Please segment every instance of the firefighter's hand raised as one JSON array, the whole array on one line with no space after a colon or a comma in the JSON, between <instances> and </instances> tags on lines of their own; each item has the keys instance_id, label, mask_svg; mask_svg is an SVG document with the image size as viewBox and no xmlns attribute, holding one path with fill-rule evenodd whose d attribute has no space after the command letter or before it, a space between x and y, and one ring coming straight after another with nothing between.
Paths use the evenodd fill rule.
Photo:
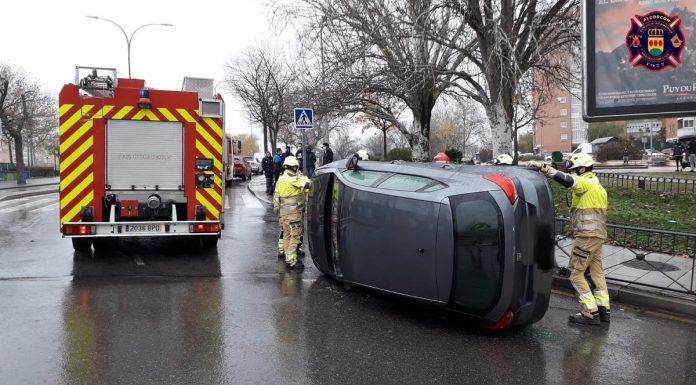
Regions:
<instances>
[{"instance_id":1,"label":"firefighter's hand raised","mask_svg":"<svg viewBox=\"0 0 696 385\"><path fill-rule=\"evenodd\" d=\"M541 170L545 164L541 162L532 160L533 161L528 162L527 166L531 168L535 168L539 170Z\"/></svg>"}]
</instances>

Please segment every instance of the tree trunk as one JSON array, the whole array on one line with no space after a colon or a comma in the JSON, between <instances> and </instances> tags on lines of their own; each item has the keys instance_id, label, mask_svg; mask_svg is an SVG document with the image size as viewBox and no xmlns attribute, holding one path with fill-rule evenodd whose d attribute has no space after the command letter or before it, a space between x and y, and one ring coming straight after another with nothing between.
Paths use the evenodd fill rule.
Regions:
<instances>
[{"instance_id":1,"label":"tree trunk","mask_svg":"<svg viewBox=\"0 0 696 385\"><path fill-rule=\"evenodd\" d=\"M23 149L22 136L14 136L15 146L16 169L17 173L17 184L22 185L26 184L26 180L24 176L24 168Z\"/></svg>"},{"instance_id":2,"label":"tree trunk","mask_svg":"<svg viewBox=\"0 0 696 385\"><path fill-rule=\"evenodd\" d=\"M267 123L263 122L263 149L264 153L268 151L268 127Z\"/></svg>"},{"instance_id":3,"label":"tree trunk","mask_svg":"<svg viewBox=\"0 0 696 385\"><path fill-rule=\"evenodd\" d=\"M382 128L383 136L383 160L386 161L387 161L387 129L384 125Z\"/></svg>"},{"instance_id":4,"label":"tree trunk","mask_svg":"<svg viewBox=\"0 0 696 385\"><path fill-rule=\"evenodd\" d=\"M8 142L9 156L10 164L14 164L14 159L12 141L13 141L12 138L8 138L7 144Z\"/></svg>"},{"instance_id":5,"label":"tree trunk","mask_svg":"<svg viewBox=\"0 0 696 385\"><path fill-rule=\"evenodd\" d=\"M513 155L511 130L512 122L512 116L507 114L506 113L502 102L499 99L496 103L486 106L486 112L490 123L493 147L492 150L492 154L494 158L502 154Z\"/></svg>"},{"instance_id":6,"label":"tree trunk","mask_svg":"<svg viewBox=\"0 0 696 385\"><path fill-rule=\"evenodd\" d=\"M426 162L430 160L429 148L430 146L429 140L432 109L435 103L435 98L427 97L420 100L416 105L416 109L412 110L413 114L413 125L412 134L409 141L412 151L412 160L415 162Z\"/></svg>"}]
</instances>

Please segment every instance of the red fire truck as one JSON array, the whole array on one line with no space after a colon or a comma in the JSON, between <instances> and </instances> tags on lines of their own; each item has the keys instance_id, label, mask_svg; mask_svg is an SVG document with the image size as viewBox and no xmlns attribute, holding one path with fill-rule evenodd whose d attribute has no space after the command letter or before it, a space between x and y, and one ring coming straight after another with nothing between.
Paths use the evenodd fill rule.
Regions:
<instances>
[{"instance_id":1,"label":"red fire truck","mask_svg":"<svg viewBox=\"0 0 696 385\"><path fill-rule=\"evenodd\" d=\"M89 251L92 245L97 249L114 237L181 236L209 248L216 245L223 227L225 154L223 149L224 127L224 103L220 95L214 95L213 79L184 78L182 91L161 90L147 88L144 80L116 78L115 69L77 67L75 84L66 84L59 94L60 200L60 227L63 237L71 238L75 249L79 251Z\"/></svg>"}]
</instances>

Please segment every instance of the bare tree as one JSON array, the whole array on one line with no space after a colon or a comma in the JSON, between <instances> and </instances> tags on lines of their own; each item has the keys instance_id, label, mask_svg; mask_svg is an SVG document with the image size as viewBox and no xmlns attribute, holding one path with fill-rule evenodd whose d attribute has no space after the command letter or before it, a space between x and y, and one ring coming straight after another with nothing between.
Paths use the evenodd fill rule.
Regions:
<instances>
[{"instance_id":1,"label":"bare tree","mask_svg":"<svg viewBox=\"0 0 696 385\"><path fill-rule=\"evenodd\" d=\"M355 139L351 134L350 129L343 127L336 130L332 142L332 149L334 153L334 160L342 159L346 158L355 153L360 149L362 145L360 141Z\"/></svg>"},{"instance_id":2,"label":"bare tree","mask_svg":"<svg viewBox=\"0 0 696 385\"><path fill-rule=\"evenodd\" d=\"M251 119L261 124L263 128L264 151L268 151L268 145L275 149L279 129L289 122L291 112L288 99L291 88L292 76L289 68L279 52L262 44L256 44L256 46L250 47L239 56L235 58L225 67L227 87L247 109Z\"/></svg>"},{"instance_id":3,"label":"bare tree","mask_svg":"<svg viewBox=\"0 0 696 385\"><path fill-rule=\"evenodd\" d=\"M306 52L320 52L325 68L326 99L331 101L345 113L361 112L390 122L408 139L415 160L425 160L429 158L430 121L432 109L440 96L451 86L464 55L455 49L455 43L460 40L465 28L456 22L456 11L439 5L434 1L395 0L387 2L380 0L365 0L358 2L350 0L303 0L304 7L294 3L288 6L285 14L303 23L305 40L311 46L302 48ZM401 100L413 113L411 130L373 96L384 96ZM440 31L437 41L430 36L431 29Z\"/></svg>"},{"instance_id":4,"label":"bare tree","mask_svg":"<svg viewBox=\"0 0 696 385\"><path fill-rule=\"evenodd\" d=\"M579 45L580 25L580 0L441 0L443 5L458 12L465 24L472 30L474 34L463 34L454 47L467 58L457 71L456 85L458 90L484 106L491 127L493 154L508 153L513 154L517 125L515 107L522 102L521 90L532 90L523 84L530 71L536 71L535 76L541 76L563 85L579 81L578 75L572 73L568 61L572 47ZM440 39L438 30L430 28L430 32L434 39L444 44L448 41L446 37Z\"/></svg>"},{"instance_id":5,"label":"bare tree","mask_svg":"<svg viewBox=\"0 0 696 385\"><path fill-rule=\"evenodd\" d=\"M460 150L465 157L472 157L476 151L474 147L475 142L481 140L481 136L486 122L476 105L459 100L447 103L440 108L436 108L433 114L433 134L431 146L433 152L438 151L444 151L451 148Z\"/></svg>"},{"instance_id":6,"label":"bare tree","mask_svg":"<svg viewBox=\"0 0 696 385\"><path fill-rule=\"evenodd\" d=\"M42 91L39 85L28 78L22 70L15 69L6 64L0 64L0 117L4 130L13 139L17 173L17 184L26 184L24 173L25 169L24 156L24 140L31 126L36 127L40 120L54 114L54 104L52 98Z\"/></svg>"},{"instance_id":7,"label":"bare tree","mask_svg":"<svg viewBox=\"0 0 696 385\"><path fill-rule=\"evenodd\" d=\"M391 121L382 117L376 116L369 113L361 113L356 116L355 122L363 126L363 133L368 130L373 128L382 132L382 146L381 151L371 153L375 155L382 153L382 159L387 160L387 135L390 130L396 130L397 128L395 124ZM398 118L404 110L405 106L402 101L394 98L384 98L386 97L379 98L377 94L375 98L377 100L372 104L377 103L391 115Z\"/></svg>"}]
</instances>

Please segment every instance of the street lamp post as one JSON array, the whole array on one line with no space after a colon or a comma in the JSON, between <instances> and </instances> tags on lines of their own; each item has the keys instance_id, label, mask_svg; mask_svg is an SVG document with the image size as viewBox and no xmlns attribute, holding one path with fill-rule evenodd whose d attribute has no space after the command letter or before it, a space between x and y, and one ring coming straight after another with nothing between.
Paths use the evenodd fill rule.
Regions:
<instances>
[{"instance_id":1,"label":"street lamp post","mask_svg":"<svg viewBox=\"0 0 696 385\"><path fill-rule=\"evenodd\" d=\"M136 32L145 27L150 26L165 26L170 27L174 24L166 23L150 23L142 25L137 28L132 32L129 37L126 31L119 24L109 19L104 18L96 16L88 15L86 17L98 20L106 21L111 23L118 27L123 33L127 43L128 72L128 78L131 78L131 46L132 40Z\"/></svg>"}]
</instances>

